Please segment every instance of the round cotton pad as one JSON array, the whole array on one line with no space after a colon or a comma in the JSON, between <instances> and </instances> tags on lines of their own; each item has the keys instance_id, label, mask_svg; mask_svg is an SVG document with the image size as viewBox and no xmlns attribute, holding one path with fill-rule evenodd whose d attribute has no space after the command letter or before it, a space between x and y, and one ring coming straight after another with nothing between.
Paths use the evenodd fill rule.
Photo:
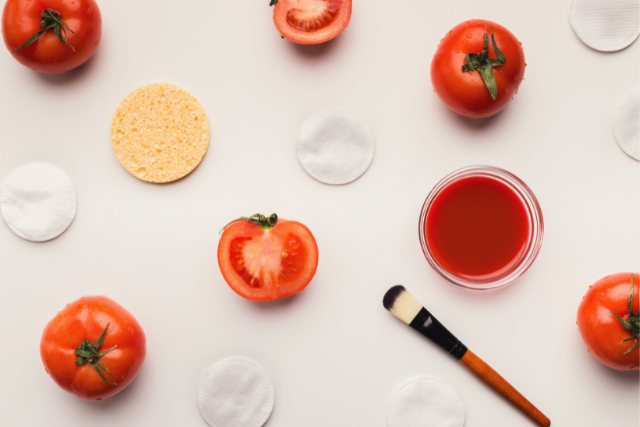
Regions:
<instances>
[{"instance_id":1,"label":"round cotton pad","mask_svg":"<svg viewBox=\"0 0 640 427\"><path fill-rule=\"evenodd\" d=\"M640 87L627 94L615 111L613 121L613 128L615 137L619 145L624 152L636 160L640 161Z\"/></svg>"},{"instance_id":2,"label":"round cotton pad","mask_svg":"<svg viewBox=\"0 0 640 427\"><path fill-rule=\"evenodd\" d=\"M12 173L5 182L0 195L0 210L5 222L12 231L23 239L35 242L44 242L55 238L62 234L71 224L76 214L77 206L77 197L73 184L65 173L56 167L48 164L36 163L24 166Z\"/></svg>"},{"instance_id":3,"label":"round cotton pad","mask_svg":"<svg viewBox=\"0 0 640 427\"><path fill-rule=\"evenodd\" d=\"M601 51L618 51L630 45L640 34L640 2L636 0L571 0L569 7L569 18L571 25L576 33L583 42L592 48Z\"/></svg>"},{"instance_id":4,"label":"round cotton pad","mask_svg":"<svg viewBox=\"0 0 640 427\"><path fill-rule=\"evenodd\" d=\"M351 111L340 108L332 108L319 111L312 115L305 123L300 132L297 143L297 153L299 161L308 174L320 182L337 185L350 183L364 174L372 162L375 150L373 135L370 129L364 121Z\"/></svg>"},{"instance_id":5,"label":"round cotton pad","mask_svg":"<svg viewBox=\"0 0 640 427\"><path fill-rule=\"evenodd\" d=\"M207 151L210 137L209 123L203 108L192 94L172 84L152 84L133 91L121 103L117 109L112 121L111 134L112 146L119 161L130 173L141 180L157 183L166 183L182 178L198 166Z\"/></svg>"},{"instance_id":6,"label":"round cotton pad","mask_svg":"<svg viewBox=\"0 0 640 427\"><path fill-rule=\"evenodd\" d=\"M465 411L462 401L452 388L439 379L427 376L423 376L411 380L402 385L392 399L387 412L388 427L463 427L465 420Z\"/></svg>"},{"instance_id":7,"label":"round cotton pad","mask_svg":"<svg viewBox=\"0 0 640 427\"><path fill-rule=\"evenodd\" d=\"M272 411L274 404L274 389L272 381L262 367L250 360L242 358L229 358L217 363L208 369L202 378L197 397L197 402L201 415L211 427L260 427L266 422Z\"/></svg>"}]
</instances>

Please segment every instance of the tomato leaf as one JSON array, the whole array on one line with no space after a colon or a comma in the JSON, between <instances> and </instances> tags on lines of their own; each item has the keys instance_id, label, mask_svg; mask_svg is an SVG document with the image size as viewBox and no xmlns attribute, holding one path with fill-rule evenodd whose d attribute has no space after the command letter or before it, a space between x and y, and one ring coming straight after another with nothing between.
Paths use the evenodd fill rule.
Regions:
<instances>
[{"instance_id":1,"label":"tomato leaf","mask_svg":"<svg viewBox=\"0 0 640 427\"><path fill-rule=\"evenodd\" d=\"M249 217L241 217L232 221L226 225L220 232L221 233L230 225L235 222L240 221L246 221L260 226L263 230L267 231L273 228L277 224L278 220L277 214L273 213L271 216L267 217L261 214L255 214Z\"/></svg>"},{"instance_id":2,"label":"tomato leaf","mask_svg":"<svg viewBox=\"0 0 640 427\"><path fill-rule=\"evenodd\" d=\"M630 294L628 300L628 310L631 316L632 315L638 316L640 313L634 313L633 310L633 304L634 286L634 282L635 274L632 275L631 284L631 289Z\"/></svg>"},{"instance_id":3,"label":"tomato leaf","mask_svg":"<svg viewBox=\"0 0 640 427\"><path fill-rule=\"evenodd\" d=\"M21 46L11 51L14 52L22 49L39 39L48 29L53 29L59 40L69 46L75 53L75 49L67 41L67 30L74 34L76 33L71 30L66 22L60 18L59 13L49 9L45 9L41 16L41 21L42 29L34 34Z\"/></svg>"},{"instance_id":4,"label":"tomato leaf","mask_svg":"<svg viewBox=\"0 0 640 427\"><path fill-rule=\"evenodd\" d=\"M627 331L629 331L633 336L622 341L621 344L633 340L638 340L633 347L622 354L625 355L631 352L640 346L640 309L638 313L633 312L634 281L635 274L633 274L631 280L631 288L628 303L629 319L625 320L613 310L610 311L617 319Z\"/></svg>"},{"instance_id":5,"label":"tomato leaf","mask_svg":"<svg viewBox=\"0 0 640 427\"><path fill-rule=\"evenodd\" d=\"M104 381L111 385L118 385L110 382L106 379L102 371L103 370L110 374L112 373L101 363L100 358L115 349L117 345L106 351L99 353L97 351L105 339L106 333L110 323L108 323L101 335L95 344L87 340L83 340L81 344L76 348L75 353L78 357L76 361L76 365L81 366L86 363L89 363L98 373Z\"/></svg>"},{"instance_id":6,"label":"tomato leaf","mask_svg":"<svg viewBox=\"0 0 640 427\"><path fill-rule=\"evenodd\" d=\"M489 38L488 34L484 33L484 48L480 54L470 53L465 56L465 60L466 64L462 67L462 72L469 72L478 71L482 77L485 84L491 95L493 100L495 101L497 96L497 83L493 71L493 67L505 65L506 61L506 57L499 49L495 41L493 30L491 27L491 39L494 50L498 59L493 59L488 57L489 42Z\"/></svg>"},{"instance_id":7,"label":"tomato leaf","mask_svg":"<svg viewBox=\"0 0 640 427\"><path fill-rule=\"evenodd\" d=\"M273 6L277 4L279 0L271 0L270 2L270 6Z\"/></svg>"}]
</instances>

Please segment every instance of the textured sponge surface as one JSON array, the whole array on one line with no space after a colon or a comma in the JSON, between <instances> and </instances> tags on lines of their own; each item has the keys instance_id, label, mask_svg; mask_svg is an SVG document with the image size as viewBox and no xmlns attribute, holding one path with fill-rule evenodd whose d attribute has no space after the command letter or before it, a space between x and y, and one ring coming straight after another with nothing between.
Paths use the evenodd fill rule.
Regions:
<instances>
[{"instance_id":1,"label":"textured sponge surface","mask_svg":"<svg viewBox=\"0 0 640 427\"><path fill-rule=\"evenodd\" d=\"M111 138L114 151L122 166L134 176L147 182L162 183L174 181L183 177L195 169L201 161L208 148L210 137L209 123L203 107L192 94L172 84L152 84L137 89L129 94L121 103L114 115L111 128Z\"/></svg>"}]
</instances>

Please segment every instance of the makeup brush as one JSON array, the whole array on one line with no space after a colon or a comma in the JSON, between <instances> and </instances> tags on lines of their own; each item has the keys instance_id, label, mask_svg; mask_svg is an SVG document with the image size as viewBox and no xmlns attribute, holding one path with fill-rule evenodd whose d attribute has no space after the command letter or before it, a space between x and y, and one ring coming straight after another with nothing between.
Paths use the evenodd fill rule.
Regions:
<instances>
[{"instance_id":1,"label":"makeup brush","mask_svg":"<svg viewBox=\"0 0 640 427\"><path fill-rule=\"evenodd\" d=\"M549 419L494 370L471 351L451 333L402 286L398 285L391 288L385 295L383 301L383 306L395 316L434 342L457 359L474 374L537 424L542 427L548 427L551 423Z\"/></svg>"}]
</instances>

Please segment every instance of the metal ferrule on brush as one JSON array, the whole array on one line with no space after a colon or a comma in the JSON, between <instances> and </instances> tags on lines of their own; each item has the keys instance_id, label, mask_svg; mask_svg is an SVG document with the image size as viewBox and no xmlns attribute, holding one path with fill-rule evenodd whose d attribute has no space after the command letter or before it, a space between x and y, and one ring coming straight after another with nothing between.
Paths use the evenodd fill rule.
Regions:
<instances>
[{"instance_id":1,"label":"metal ferrule on brush","mask_svg":"<svg viewBox=\"0 0 640 427\"><path fill-rule=\"evenodd\" d=\"M430 312L423 307L410 324L411 327L437 344L452 355L458 359L461 359L467 351L467 347L461 342L440 323L436 318L432 316Z\"/></svg>"}]
</instances>

